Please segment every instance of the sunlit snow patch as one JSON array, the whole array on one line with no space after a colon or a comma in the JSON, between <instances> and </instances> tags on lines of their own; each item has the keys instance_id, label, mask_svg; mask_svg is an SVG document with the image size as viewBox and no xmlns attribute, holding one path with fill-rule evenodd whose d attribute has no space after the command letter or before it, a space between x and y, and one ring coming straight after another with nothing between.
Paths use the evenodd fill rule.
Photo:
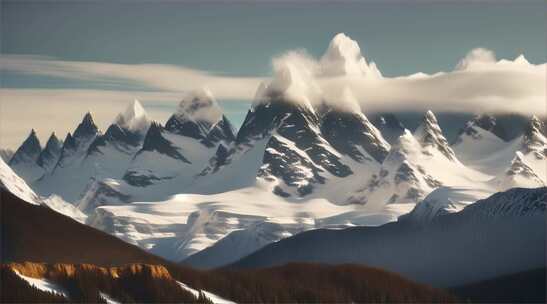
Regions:
<instances>
[{"instance_id":1,"label":"sunlit snow patch","mask_svg":"<svg viewBox=\"0 0 547 304\"><path fill-rule=\"evenodd\" d=\"M42 278L43 279L34 278L25 276L21 274L16 270L12 269L17 276L24 280L30 285L42 291L49 292L60 295L66 298L68 298L67 294L62 288L47 280Z\"/></svg>"}]
</instances>

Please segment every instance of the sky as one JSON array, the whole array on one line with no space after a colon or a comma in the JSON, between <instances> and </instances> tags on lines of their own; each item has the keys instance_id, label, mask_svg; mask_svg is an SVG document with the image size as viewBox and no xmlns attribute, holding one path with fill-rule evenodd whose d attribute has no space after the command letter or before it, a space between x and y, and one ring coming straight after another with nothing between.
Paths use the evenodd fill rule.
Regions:
<instances>
[{"instance_id":1,"label":"sky","mask_svg":"<svg viewBox=\"0 0 547 304\"><path fill-rule=\"evenodd\" d=\"M143 1L19 1L1 1L1 31L0 146L15 149L24 139L31 128L35 128L42 142L54 131L61 137L73 129L87 110L92 112L103 131L120 111L135 98L140 99L152 118L165 122L185 92L206 85L211 88L227 115L237 126L242 121L260 83L274 74L272 59L281 57L289 50L304 50L309 57L320 58L335 35L342 32L358 42L363 56L375 62L384 77L394 77L421 72L431 74L441 71L451 71L472 50L479 47L494 51L497 58L513 59L522 53L531 64L545 64L547 51L545 1L344 1L335 3L323 1L241 2L235 4L223 2Z\"/></svg>"}]
</instances>

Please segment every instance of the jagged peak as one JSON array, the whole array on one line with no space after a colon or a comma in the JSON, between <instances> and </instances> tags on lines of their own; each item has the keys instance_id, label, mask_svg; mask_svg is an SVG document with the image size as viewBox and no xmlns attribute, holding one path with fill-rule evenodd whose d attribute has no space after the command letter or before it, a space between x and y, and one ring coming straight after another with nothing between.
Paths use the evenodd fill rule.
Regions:
<instances>
[{"instance_id":1,"label":"jagged peak","mask_svg":"<svg viewBox=\"0 0 547 304\"><path fill-rule=\"evenodd\" d=\"M16 151L13 156L10 160L9 164L12 165L19 163L19 162L36 161L42 149L40 142L38 138L34 129L33 128L27 137Z\"/></svg>"},{"instance_id":2,"label":"jagged peak","mask_svg":"<svg viewBox=\"0 0 547 304\"><path fill-rule=\"evenodd\" d=\"M544 159L545 155L547 151L547 140L545 136L546 131L546 127L544 122L540 120L537 116L533 115L530 119L527 126L525 128L524 133L522 137L522 146L521 150L526 154L533 152L537 159Z\"/></svg>"},{"instance_id":3,"label":"jagged peak","mask_svg":"<svg viewBox=\"0 0 547 304\"><path fill-rule=\"evenodd\" d=\"M27 151L36 150L36 149L41 150L41 145L36 133L34 129L33 128L21 146L20 149L22 148ZM30 149L32 150L27 150Z\"/></svg>"},{"instance_id":4,"label":"jagged peak","mask_svg":"<svg viewBox=\"0 0 547 304\"><path fill-rule=\"evenodd\" d=\"M140 152L145 151L156 151L160 153L168 156L172 158L180 160L184 162L189 163L189 162L172 144L172 143L163 136L164 128L160 123L153 121L150 126L146 134L142 148Z\"/></svg>"},{"instance_id":5,"label":"jagged peak","mask_svg":"<svg viewBox=\"0 0 547 304\"><path fill-rule=\"evenodd\" d=\"M83 118L82 123L87 124L94 124L94 121L92 116L92 112L90 111L86 112L86 113Z\"/></svg>"},{"instance_id":6,"label":"jagged peak","mask_svg":"<svg viewBox=\"0 0 547 304\"><path fill-rule=\"evenodd\" d=\"M78 126L74 132L72 136L72 137L76 138L93 136L98 134L97 133L99 132L98 128L93 119L92 114L89 110L84 116L81 123Z\"/></svg>"},{"instance_id":7,"label":"jagged peak","mask_svg":"<svg viewBox=\"0 0 547 304\"><path fill-rule=\"evenodd\" d=\"M46 145L45 149L47 150L60 148L61 147L61 143L57 136L56 136L55 132L52 132L46 144Z\"/></svg>"},{"instance_id":8,"label":"jagged peak","mask_svg":"<svg viewBox=\"0 0 547 304\"><path fill-rule=\"evenodd\" d=\"M74 138L70 132L68 132L66 136L64 141L63 142L63 150L69 149L73 149L76 148L76 143Z\"/></svg>"},{"instance_id":9,"label":"jagged peak","mask_svg":"<svg viewBox=\"0 0 547 304\"><path fill-rule=\"evenodd\" d=\"M447 158L452 161L456 161L456 157L454 153L443 134L436 117L432 111L428 110L425 114L420 125L413 134L416 138L424 148L428 148L432 147L438 150Z\"/></svg>"},{"instance_id":10,"label":"jagged peak","mask_svg":"<svg viewBox=\"0 0 547 304\"><path fill-rule=\"evenodd\" d=\"M515 186L514 180L519 177L524 178L527 183L529 183L528 186L543 186L545 185L544 181L540 178L524 159L524 155L519 151L517 151L508 168L505 172L505 177L501 177L501 184L502 188L511 188Z\"/></svg>"},{"instance_id":11,"label":"jagged peak","mask_svg":"<svg viewBox=\"0 0 547 304\"><path fill-rule=\"evenodd\" d=\"M147 116L146 112L139 101L136 99L131 103L129 104L123 113L118 114L115 120L115 124L119 125L122 128L134 132L145 133L150 125L150 121Z\"/></svg>"}]
</instances>

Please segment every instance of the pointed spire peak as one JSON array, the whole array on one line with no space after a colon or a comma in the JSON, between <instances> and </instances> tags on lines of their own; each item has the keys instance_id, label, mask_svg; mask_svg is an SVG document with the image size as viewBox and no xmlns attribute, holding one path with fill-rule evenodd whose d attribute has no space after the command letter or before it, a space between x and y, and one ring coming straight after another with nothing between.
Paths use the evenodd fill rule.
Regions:
<instances>
[{"instance_id":1,"label":"pointed spire peak","mask_svg":"<svg viewBox=\"0 0 547 304\"><path fill-rule=\"evenodd\" d=\"M81 123L78 126L74 132L72 136L76 138L84 137L88 137L97 135L99 131L98 128L94 122L91 112L88 111L84 116Z\"/></svg>"},{"instance_id":2,"label":"pointed spire peak","mask_svg":"<svg viewBox=\"0 0 547 304\"><path fill-rule=\"evenodd\" d=\"M70 132L68 132L63 143L63 150L70 149L72 149L76 148L76 142L73 136Z\"/></svg>"},{"instance_id":3,"label":"pointed spire peak","mask_svg":"<svg viewBox=\"0 0 547 304\"><path fill-rule=\"evenodd\" d=\"M447 159L455 161L456 159L455 153L449 145L438 123L437 119L431 110L429 110L425 113L422 124L418 127L414 133L414 135L418 140L422 147L427 148L432 148L437 150L443 154Z\"/></svg>"},{"instance_id":4,"label":"pointed spire peak","mask_svg":"<svg viewBox=\"0 0 547 304\"><path fill-rule=\"evenodd\" d=\"M127 107L123 113L119 113L115 120L114 124L116 124L120 127L127 130L144 134L147 130L150 125L150 121L147 116L146 112L139 101L136 98L133 102L129 103Z\"/></svg>"},{"instance_id":5,"label":"pointed spire peak","mask_svg":"<svg viewBox=\"0 0 547 304\"><path fill-rule=\"evenodd\" d=\"M39 139L38 139L36 131L33 129L31 129L31 131L28 136L24 143L23 144L27 143L27 141L30 145L31 141L33 145L37 144L40 145L39 143Z\"/></svg>"},{"instance_id":6,"label":"pointed spire peak","mask_svg":"<svg viewBox=\"0 0 547 304\"><path fill-rule=\"evenodd\" d=\"M55 140L53 141L57 141L59 140L58 137L57 137L55 132L53 131L50 136L48 140L48 141Z\"/></svg>"},{"instance_id":7,"label":"pointed spire peak","mask_svg":"<svg viewBox=\"0 0 547 304\"><path fill-rule=\"evenodd\" d=\"M94 123L92 115L92 113L93 112L89 111L84 115L82 122L87 122L92 124Z\"/></svg>"},{"instance_id":8,"label":"pointed spire peak","mask_svg":"<svg viewBox=\"0 0 547 304\"><path fill-rule=\"evenodd\" d=\"M91 111L88 111L84 116L80 125L91 127L96 127Z\"/></svg>"},{"instance_id":9,"label":"pointed spire peak","mask_svg":"<svg viewBox=\"0 0 547 304\"><path fill-rule=\"evenodd\" d=\"M38 157L42 149L40 142L33 128L28 136L14 154L10 161L9 165L13 165L22 162L27 162L29 161L34 162Z\"/></svg>"},{"instance_id":10,"label":"pointed spire peak","mask_svg":"<svg viewBox=\"0 0 547 304\"><path fill-rule=\"evenodd\" d=\"M60 146L60 142L55 133L56 132L52 132L52 133L49 138L46 144L46 149L51 146Z\"/></svg>"}]
</instances>

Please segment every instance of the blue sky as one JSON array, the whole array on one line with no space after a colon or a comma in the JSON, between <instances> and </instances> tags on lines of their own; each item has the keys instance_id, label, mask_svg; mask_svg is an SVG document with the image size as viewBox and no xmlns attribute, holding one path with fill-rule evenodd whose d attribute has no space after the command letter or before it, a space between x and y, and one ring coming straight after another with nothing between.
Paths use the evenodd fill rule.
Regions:
<instances>
[{"instance_id":1,"label":"blue sky","mask_svg":"<svg viewBox=\"0 0 547 304\"><path fill-rule=\"evenodd\" d=\"M328 3L324 1L290 1L256 4L249 2L236 4L160 1L155 2L105 1L67 2L58 1L2 1L1 36L1 55L29 55L48 56L55 60L68 61L87 61L124 64L159 64L185 67L229 77L263 77L271 74L271 59L291 49L304 49L314 57L321 57L335 33L343 32L358 42L365 58L375 61L384 76L408 75L419 71L429 73L452 70L459 60L473 48L482 47L494 50L498 58L514 58L522 52L531 63L543 63L547 54L545 30L547 26L544 1L384 1ZM2 88L82 89L103 90L144 90L142 84L67 78L48 75L31 75L10 71L2 71ZM248 106L248 101L237 102L220 100L228 115L237 124L242 120ZM167 102L145 102L145 106L166 113L172 112L176 104L175 100ZM10 139L0 145L13 146L22 137L21 131L4 133ZM11 102L3 98L2 103Z\"/></svg>"}]
</instances>

